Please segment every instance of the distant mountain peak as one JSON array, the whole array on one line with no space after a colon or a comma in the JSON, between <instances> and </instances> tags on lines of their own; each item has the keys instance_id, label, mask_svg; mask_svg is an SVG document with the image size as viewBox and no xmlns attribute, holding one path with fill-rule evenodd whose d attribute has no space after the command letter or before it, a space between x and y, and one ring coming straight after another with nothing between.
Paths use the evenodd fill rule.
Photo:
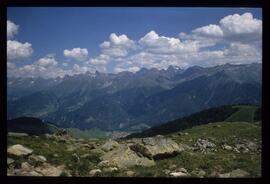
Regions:
<instances>
[{"instance_id":1,"label":"distant mountain peak","mask_svg":"<svg viewBox=\"0 0 270 184\"><path fill-rule=\"evenodd\" d=\"M166 69L169 70L182 70L182 68L176 65L171 65Z\"/></svg>"}]
</instances>

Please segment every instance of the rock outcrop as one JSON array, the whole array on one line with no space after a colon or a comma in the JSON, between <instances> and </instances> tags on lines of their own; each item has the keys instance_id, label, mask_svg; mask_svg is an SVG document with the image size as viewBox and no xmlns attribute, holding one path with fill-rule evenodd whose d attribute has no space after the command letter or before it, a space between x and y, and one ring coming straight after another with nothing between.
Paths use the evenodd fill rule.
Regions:
<instances>
[{"instance_id":1,"label":"rock outcrop","mask_svg":"<svg viewBox=\"0 0 270 184\"><path fill-rule=\"evenodd\" d=\"M237 170L234 170L230 172L222 174L218 174L218 177L225 178L233 178L244 177L248 177L249 175L249 173L245 171L240 169L235 169Z\"/></svg>"},{"instance_id":2,"label":"rock outcrop","mask_svg":"<svg viewBox=\"0 0 270 184\"><path fill-rule=\"evenodd\" d=\"M7 153L11 155L20 156L27 156L31 154L32 154L33 150L19 144L15 144L17 145L10 146L7 150Z\"/></svg>"},{"instance_id":3,"label":"rock outcrop","mask_svg":"<svg viewBox=\"0 0 270 184\"><path fill-rule=\"evenodd\" d=\"M110 139L111 140L108 140L105 144L104 143L101 147L102 150L107 152L119 147L119 143L115 141Z\"/></svg>"},{"instance_id":4,"label":"rock outcrop","mask_svg":"<svg viewBox=\"0 0 270 184\"><path fill-rule=\"evenodd\" d=\"M133 139L129 141L129 148L135 152L140 156L142 156L147 157L147 158L156 160L169 157L174 156L184 150L183 149L183 148L178 145L177 143L170 139L159 135L160 136L137 139Z\"/></svg>"},{"instance_id":5,"label":"rock outcrop","mask_svg":"<svg viewBox=\"0 0 270 184\"><path fill-rule=\"evenodd\" d=\"M118 148L115 149L104 154L101 158L108 161L108 165L113 166L120 168L125 168L134 166L138 165L147 167L155 165L155 164L154 160L152 160L146 157L141 157L132 150L126 145L124 144L120 144Z\"/></svg>"}]
</instances>

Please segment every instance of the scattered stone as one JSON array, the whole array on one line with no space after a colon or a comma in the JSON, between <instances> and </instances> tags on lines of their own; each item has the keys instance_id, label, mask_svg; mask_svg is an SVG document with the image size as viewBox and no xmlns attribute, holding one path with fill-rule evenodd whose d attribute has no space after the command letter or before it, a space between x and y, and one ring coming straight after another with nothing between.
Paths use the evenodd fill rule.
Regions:
<instances>
[{"instance_id":1,"label":"scattered stone","mask_svg":"<svg viewBox=\"0 0 270 184\"><path fill-rule=\"evenodd\" d=\"M213 171L209 176L210 177L218 177L219 173L217 171Z\"/></svg>"},{"instance_id":2,"label":"scattered stone","mask_svg":"<svg viewBox=\"0 0 270 184\"><path fill-rule=\"evenodd\" d=\"M237 149L238 150L241 152L245 153L249 152L249 149L244 145L246 144L235 144L235 146Z\"/></svg>"},{"instance_id":3,"label":"scattered stone","mask_svg":"<svg viewBox=\"0 0 270 184\"><path fill-rule=\"evenodd\" d=\"M247 149L250 149L248 150L255 152L253 151L257 151L258 147L256 143L249 141L249 143L248 141L246 145Z\"/></svg>"},{"instance_id":4,"label":"scattered stone","mask_svg":"<svg viewBox=\"0 0 270 184\"><path fill-rule=\"evenodd\" d=\"M238 169L231 171L232 172L222 174L218 174L218 177L225 178L234 178L241 177L245 177L249 176L249 173L245 171L240 169Z\"/></svg>"},{"instance_id":5,"label":"scattered stone","mask_svg":"<svg viewBox=\"0 0 270 184\"><path fill-rule=\"evenodd\" d=\"M197 168L197 169L194 170L190 173L193 175L199 177L204 177L206 174L207 173L203 170Z\"/></svg>"},{"instance_id":6,"label":"scattered stone","mask_svg":"<svg viewBox=\"0 0 270 184\"><path fill-rule=\"evenodd\" d=\"M155 165L155 163L153 160L149 159L146 157L139 156L126 145L122 144L118 146L118 148L108 152L101 157L102 160L108 160L108 165L113 166L120 168L125 168L135 166L137 165L147 167Z\"/></svg>"},{"instance_id":7,"label":"scattered stone","mask_svg":"<svg viewBox=\"0 0 270 184\"><path fill-rule=\"evenodd\" d=\"M76 162L80 162L80 157L75 153L72 154L73 158L75 158Z\"/></svg>"},{"instance_id":8,"label":"scattered stone","mask_svg":"<svg viewBox=\"0 0 270 184\"><path fill-rule=\"evenodd\" d=\"M54 133L55 135L59 136L63 136L68 135L68 133L66 129L58 129L58 131Z\"/></svg>"},{"instance_id":9,"label":"scattered stone","mask_svg":"<svg viewBox=\"0 0 270 184\"><path fill-rule=\"evenodd\" d=\"M8 132L8 136L21 137L30 136L26 133L22 133L12 132Z\"/></svg>"},{"instance_id":10,"label":"scattered stone","mask_svg":"<svg viewBox=\"0 0 270 184\"><path fill-rule=\"evenodd\" d=\"M186 136L190 134L187 132L184 133L185 137Z\"/></svg>"},{"instance_id":11,"label":"scattered stone","mask_svg":"<svg viewBox=\"0 0 270 184\"><path fill-rule=\"evenodd\" d=\"M174 172L170 173L170 176L177 177L184 177L188 176L188 174L183 172Z\"/></svg>"},{"instance_id":12,"label":"scattered stone","mask_svg":"<svg viewBox=\"0 0 270 184\"><path fill-rule=\"evenodd\" d=\"M167 176L171 171L169 169L164 169L163 171Z\"/></svg>"},{"instance_id":13,"label":"scattered stone","mask_svg":"<svg viewBox=\"0 0 270 184\"><path fill-rule=\"evenodd\" d=\"M25 171L29 171L33 170L33 166L31 166L28 162L25 162L21 163L21 170L25 172Z\"/></svg>"},{"instance_id":14,"label":"scattered stone","mask_svg":"<svg viewBox=\"0 0 270 184\"><path fill-rule=\"evenodd\" d=\"M179 136L183 136L185 134L182 132L178 132L177 135Z\"/></svg>"},{"instance_id":15,"label":"scattered stone","mask_svg":"<svg viewBox=\"0 0 270 184\"><path fill-rule=\"evenodd\" d=\"M17 145L10 146L7 150L7 153L11 155L20 156L27 156L31 154L32 154L33 150L23 146L19 144L15 144Z\"/></svg>"},{"instance_id":16,"label":"scattered stone","mask_svg":"<svg viewBox=\"0 0 270 184\"><path fill-rule=\"evenodd\" d=\"M109 161L108 160L104 160L100 162L99 162L97 166L100 167L105 167L109 165Z\"/></svg>"},{"instance_id":17,"label":"scattered stone","mask_svg":"<svg viewBox=\"0 0 270 184\"><path fill-rule=\"evenodd\" d=\"M65 166L66 165L61 165L56 167L51 165L47 163L42 163L44 164L40 166L35 168L35 171L42 174L44 176L60 176L64 170Z\"/></svg>"},{"instance_id":18,"label":"scattered stone","mask_svg":"<svg viewBox=\"0 0 270 184\"><path fill-rule=\"evenodd\" d=\"M52 155L54 156L52 157L56 157L56 159L59 155L56 153Z\"/></svg>"},{"instance_id":19,"label":"scattered stone","mask_svg":"<svg viewBox=\"0 0 270 184\"><path fill-rule=\"evenodd\" d=\"M223 146L222 144L222 149L230 151L233 150L233 147L229 145L225 144Z\"/></svg>"},{"instance_id":20,"label":"scattered stone","mask_svg":"<svg viewBox=\"0 0 270 184\"><path fill-rule=\"evenodd\" d=\"M169 166L169 169L172 170L176 168L178 166L175 164L173 164Z\"/></svg>"},{"instance_id":21,"label":"scattered stone","mask_svg":"<svg viewBox=\"0 0 270 184\"><path fill-rule=\"evenodd\" d=\"M83 143L85 144L80 144L80 147L84 149L86 148L87 149L94 149L95 147L95 145L93 144L89 144Z\"/></svg>"},{"instance_id":22,"label":"scattered stone","mask_svg":"<svg viewBox=\"0 0 270 184\"><path fill-rule=\"evenodd\" d=\"M128 170L130 171L126 171L126 175L129 177L131 177L135 176L136 173L132 171Z\"/></svg>"},{"instance_id":23,"label":"scattered stone","mask_svg":"<svg viewBox=\"0 0 270 184\"><path fill-rule=\"evenodd\" d=\"M14 163L14 159L10 158L7 158L7 165L9 165L13 163Z\"/></svg>"},{"instance_id":24,"label":"scattered stone","mask_svg":"<svg viewBox=\"0 0 270 184\"><path fill-rule=\"evenodd\" d=\"M47 143L44 143L44 145L47 149L48 148L51 146Z\"/></svg>"},{"instance_id":25,"label":"scattered stone","mask_svg":"<svg viewBox=\"0 0 270 184\"><path fill-rule=\"evenodd\" d=\"M88 153L82 155L79 157L84 158L88 158L92 155Z\"/></svg>"},{"instance_id":26,"label":"scattered stone","mask_svg":"<svg viewBox=\"0 0 270 184\"><path fill-rule=\"evenodd\" d=\"M216 145L208 140L204 139L200 139L200 137L194 145L196 148L195 147L194 151L200 150L204 152L211 151L217 152Z\"/></svg>"},{"instance_id":27,"label":"scattered stone","mask_svg":"<svg viewBox=\"0 0 270 184\"><path fill-rule=\"evenodd\" d=\"M51 134L46 133L45 136L47 138L52 138L54 136Z\"/></svg>"},{"instance_id":28,"label":"scattered stone","mask_svg":"<svg viewBox=\"0 0 270 184\"><path fill-rule=\"evenodd\" d=\"M175 171L180 172L182 172L187 174L188 173L186 169L184 168L179 168Z\"/></svg>"},{"instance_id":29,"label":"scattered stone","mask_svg":"<svg viewBox=\"0 0 270 184\"><path fill-rule=\"evenodd\" d=\"M109 139L106 143L101 146L101 148L102 150L107 152L112 150L118 147L119 147L119 143L115 141L110 139L110 141Z\"/></svg>"},{"instance_id":30,"label":"scattered stone","mask_svg":"<svg viewBox=\"0 0 270 184\"><path fill-rule=\"evenodd\" d=\"M106 153L104 151L98 148L96 148L89 151L91 154L101 155L104 155Z\"/></svg>"},{"instance_id":31,"label":"scattered stone","mask_svg":"<svg viewBox=\"0 0 270 184\"><path fill-rule=\"evenodd\" d=\"M233 149L234 152L239 153L241 152L235 147Z\"/></svg>"},{"instance_id":32,"label":"scattered stone","mask_svg":"<svg viewBox=\"0 0 270 184\"><path fill-rule=\"evenodd\" d=\"M113 172L118 171L118 168L116 167L111 167L107 168L103 168L102 170L105 172Z\"/></svg>"},{"instance_id":33,"label":"scattered stone","mask_svg":"<svg viewBox=\"0 0 270 184\"><path fill-rule=\"evenodd\" d=\"M40 155L30 155L29 158L31 160L33 160L37 162L46 162L47 160L44 156Z\"/></svg>"},{"instance_id":34,"label":"scattered stone","mask_svg":"<svg viewBox=\"0 0 270 184\"><path fill-rule=\"evenodd\" d=\"M89 174L91 176L95 176L99 174L100 172L101 174L101 170L99 169L94 169L90 171Z\"/></svg>"},{"instance_id":35,"label":"scattered stone","mask_svg":"<svg viewBox=\"0 0 270 184\"><path fill-rule=\"evenodd\" d=\"M77 145L69 144L65 147L67 147L67 151L72 152L78 149L80 147Z\"/></svg>"},{"instance_id":36,"label":"scattered stone","mask_svg":"<svg viewBox=\"0 0 270 184\"><path fill-rule=\"evenodd\" d=\"M43 175L35 171L31 171L26 175L31 176L43 176Z\"/></svg>"},{"instance_id":37,"label":"scattered stone","mask_svg":"<svg viewBox=\"0 0 270 184\"><path fill-rule=\"evenodd\" d=\"M207 148L212 148L217 146L213 143L207 140L203 139L199 139L198 138L197 143L198 146L206 149Z\"/></svg>"}]
</instances>

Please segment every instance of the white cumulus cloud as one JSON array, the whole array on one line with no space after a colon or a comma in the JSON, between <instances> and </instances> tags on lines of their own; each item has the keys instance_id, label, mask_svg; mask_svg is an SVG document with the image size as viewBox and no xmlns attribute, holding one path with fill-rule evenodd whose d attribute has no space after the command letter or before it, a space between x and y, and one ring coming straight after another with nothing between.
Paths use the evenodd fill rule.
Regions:
<instances>
[{"instance_id":1,"label":"white cumulus cloud","mask_svg":"<svg viewBox=\"0 0 270 184\"><path fill-rule=\"evenodd\" d=\"M74 48L70 50L65 49L63 53L65 57L71 58L75 59L79 61L85 61L88 57L88 50L85 48Z\"/></svg>"},{"instance_id":2,"label":"white cumulus cloud","mask_svg":"<svg viewBox=\"0 0 270 184\"><path fill-rule=\"evenodd\" d=\"M235 34L261 34L262 32L262 21L257 19L253 18L253 15L250 13L245 13L241 15L237 14L231 15L229 15L220 20L220 25L224 33L228 35Z\"/></svg>"},{"instance_id":3,"label":"white cumulus cloud","mask_svg":"<svg viewBox=\"0 0 270 184\"><path fill-rule=\"evenodd\" d=\"M143 48L149 52L153 53L162 54L180 54L184 52L193 52L197 51L198 47L198 45L194 42L190 41L186 42L181 42L180 39L171 37L159 36L156 32L152 30L139 40L139 43Z\"/></svg>"},{"instance_id":4,"label":"white cumulus cloud","mask_svg":"<svg viewBox=\"0 0 270 184\"><path fill-rule=\"evenodd\" d=\"M18 32L19 26L12 22L8 20L7 21L7 38L10 39L14 38L15 35L19 33Z\"/></svg>"},{"instance_id":5,"label":"white cumulus cloud","mask_svg":"<svg viewBox=\"0 0 270 184\"><path fill-rule=\"evenodd\" d=\"M258 19L254 18L252 14L247 12L241 15L237 14L230 15L226 16L219 21L219 25L212 24L205 26L197 28L192 31L193 35L185 35L180 33L180 37L198 39L197 35L198 36L205 37L214 39L218 38L221 40L216 40L216 41L239 42L249 42L251 43L255 41L261 41L262 33L262 21Z\"/></svg>"},{"instance_id":6,"label":"white cumulus cloud","mask_svg":"<svg viewBox=\"0 0 270 184\"><path fill-rule=\"evenodd\" d=\"M130 49L135 49L136 47L136 45L134 41L128 38L128 36L124 34L120 35L119 36L114 33L111 33L110 36L109 41L105 41L99 45L102 50L102 53L105 55L112 57L123 57L127 56Z\"/></svg>"},{"instance_id":7,"label":"white cumulus cloud","mask_svg":"<svg viewBox=\"0 0 270 184\"><path fill-rule=\"evenodd\" d=\"M56 58L52 57L48 56L48 57L41 58L37 61L37 65L41 66L42 67L46 67L44 68L48 67L55 66L59 63L54 59Z\"/></svg>"},{"instance_id":8,"label":"white cumulus cloud","mask_svg":"<svg viewBox=\"0 0 270 184\"><path fill-rule=\"evenodd\" d=\"M210 36L221 37L223 36L223 32L221 28L217 25L211 24L206 26L200 27L192 31L194 33L204 36Z\"/></svg>"},{"instance_id":9,"label":"white cumulus cloud","mask_svg":"<svg viewBox=\"0 0 270 184\"><path fill-rule=\"evenodd\" d=\"M13 40L8 40L7 43L7 56L8 60L12 60L17 59L26 58L31 56L33 52L32 46L33 45L27 42L25 43L21 43L17 41Z\"/></svg>"}]
</instances>

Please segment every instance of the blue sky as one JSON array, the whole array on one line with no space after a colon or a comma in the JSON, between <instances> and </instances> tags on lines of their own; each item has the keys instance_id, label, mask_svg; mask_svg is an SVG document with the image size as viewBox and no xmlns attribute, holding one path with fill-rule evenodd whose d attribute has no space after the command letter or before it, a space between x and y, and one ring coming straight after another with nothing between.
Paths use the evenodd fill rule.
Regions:
<instances>
[{"instance_id":1,"label":"blue sky","mask_svg":"<svg viewBox=\"0 0 270 184\"><path fill-rule=\"evenodd\" d=\"M261 29L262 11L258 8L134 8L89 8L48 7L40 8L12 7L7 10L7 18L11 23L8 29L8 74L15 73L26 76L30 75L34 76L39 75L43 76L41 71L49 69L58 68L51 76L70 74L81 72L98 70L105 72L136 71L140 68L153 66L160 69L165 68L170 64L179 66L183 68L194 65L209 66L228 62L233 63L242 63L247 55L235 57L233 51L243 49L249 53L248 49L257 49L252 58L249 62L261 62ZM16 48L29 49L20 55ZM103 47L99 46L105 41L110 42L109 46ZM216 55L220 61L223 53L223 61L212 62ZM192 57L199 53L202 61ZM227 16L234 16L229 18L220 23L220 21ZM70 50L69 54L64 55L64 50ZM27 42L32 45L21 45ZM241 25L241 22L246 23L246 26Z\"/></svg>"}]
</instances>

